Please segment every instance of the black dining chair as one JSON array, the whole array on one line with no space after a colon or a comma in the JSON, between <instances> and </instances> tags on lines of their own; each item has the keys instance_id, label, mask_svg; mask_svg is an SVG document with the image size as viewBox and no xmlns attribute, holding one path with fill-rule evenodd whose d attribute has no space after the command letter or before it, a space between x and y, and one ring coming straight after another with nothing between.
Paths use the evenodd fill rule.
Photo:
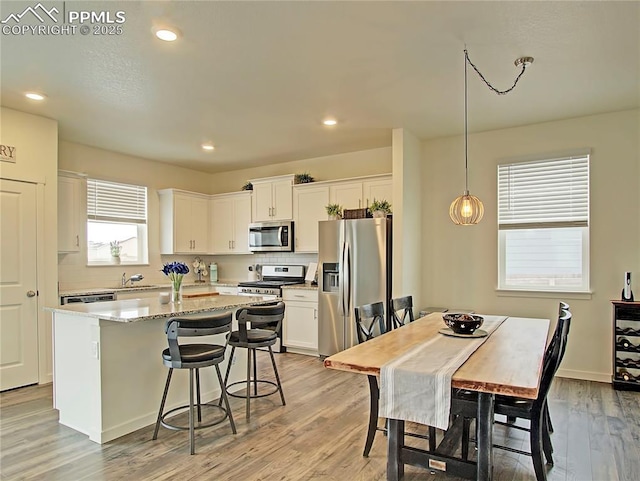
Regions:
<instances>
[{"instance_id":1,"label":"black dining chair","mask_svg":"<svg viewBox=\"0 0 640 481\"><path fill-rule=\"evenodd\" d=\"M359 343L363 343L387 332L385 321L384 302L378 302L376 303L363 305L355 308L355 316L356 330ZM363 456L368 458L377 430L387 434L386 422L384 427L378 427L379 397L379 387L377 375L367 375L370 393L370 406L368 427ZM435 450L435 428L429 426L429 434L425 435L407 432L406 435L429 440L429 450Z\"/></svg>"},{"instance_id":2,"label":"black dining chair","mask_svg":"<svg viewBox=\"0 0 640 481\"><path fill-rule=\"evenodd\" d=\"M401 327L406 324L414 321L414 317L412 296L406 296L398 298L391 299L390 303L391 309L391 316L392 330Z\"/></svg>"},{"instance_id":3,"label":"black dining chair","mask_svg":"<svg viewBox=\"0 0 640 481\"><path fill-rule=\"evenodd\" d=\"M278 392L283 406L286 405L285 399L279 375L273 353L272 346L276 343L281 331L285 309L285 305L282 301L274 304L245 307L237 311L236 316L238 323L238 330L230 333L228 337L228 344L232 347L229 359L233 359L236 348L242 348L247 349L247 372L245 380L235 382L227 385L230 373L231 363L226 368L225 383L229 397L246 398L246 420L250 421L250 399L269 396ZM276 382L266 379L257 379L257 356L256 349L267 348L270 356ZM241 384L247 384L244 394L230 392L229 388ZM265 385L274 387L267 392L259 392L258 385ZM251 328L246 328L249 323ZM253 385L253 393L250 386Z\"/></svg>"},{"instance_id":4,"label":"black dining chair","mask_svg":"<svg viewBox=\"0 0 640 481\"><path fill-rule=\"evenodd\" d=\"M546 472L544 468L543 453L548 465L553 465L553 452L546 415L547 409L547 397L555 374L562 360L566 348L572 315L569 311L561 307L557 327L544 355L542 375L537 398L533 400L517 398L506 396L496 396L494 407L494 413L509 417L526 419L530 421L529 433L531 452L524 451L498 445L494 447L525 455L531 456L537 481L546 481ZM452 399L452 414L462 414L465 418L463 425L462 448L462 459L468 459L469 428L470 422L469 418L474 417L477 410L477 397L467 392L457 392Z\"/></svg>"},{"instance_id":5,"label":"black dining chair","mask_svg":"<svg viewBox=\"0 0 640 481\"><path fill-rule=\"evenodd\" d=\"M211 427L222 422L228 417L233 434L236 434L236 429L226 393L225 385L221 376L219 365L224 359L226 345L221 345L208 343L180 344L178 339L182 337L192 337L207 336L231 332L232 313L225 313L215 314L207 313L202 314L177 317L168 319L165 328L169 347L162 352L162 359L165 366L169 369L152 439L156 441L160 425L173 430L188 430L190 434L190 454L195 454L195 430ZM189 404L163 412L174 369L189 369ZM200 379L200 369L214 365L221 391L220 401L218 405L201 402ZM170 423L167 418L188 408L189 418L189 427L181 426ZM221 411L222 416L202 425L202 414L203 406ZM197 400L194 404L194 389ZM225 407L221 406L223 400Z\"/></svg>"}]
</instances>

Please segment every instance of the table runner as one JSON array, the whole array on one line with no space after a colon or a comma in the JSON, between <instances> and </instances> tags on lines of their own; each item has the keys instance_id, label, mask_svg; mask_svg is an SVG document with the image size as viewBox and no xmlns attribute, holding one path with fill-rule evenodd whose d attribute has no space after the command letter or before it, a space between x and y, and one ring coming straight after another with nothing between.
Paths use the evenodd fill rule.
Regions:
<instances>
[{"instance_id":1,"label":"table runner","mask_svg":"<svg viewBox=\"0 0 640 481\"><path fill-rule=\"evenodd\" d=\"M379 413L381 417L411 421L445 430L448 428L451 396L451 379L456 370L484 343L506 318L502 316L484 316L484 322L481 328L490 335L482 338L460 338L438 334L399 357L381 367L380 374L381 387Z\"/></svg>"}]
</instances>

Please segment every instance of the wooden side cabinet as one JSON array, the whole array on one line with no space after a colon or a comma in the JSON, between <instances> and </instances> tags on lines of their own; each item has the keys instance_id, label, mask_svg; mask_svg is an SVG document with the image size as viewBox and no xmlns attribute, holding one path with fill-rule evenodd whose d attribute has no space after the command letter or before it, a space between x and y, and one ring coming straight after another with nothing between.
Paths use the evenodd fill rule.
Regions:
<instances>
[{"instance_id":1,"label":"wooden side cabinet","mask_svg":"<svg viewBox=\"0 0 640 481\"><path fill-rule=\"evenodd\" d=\"M640 302L612 301L613 307L613 369L612 382L615 389L619 389L640 391Z\"/></svg>"}]
</instances>

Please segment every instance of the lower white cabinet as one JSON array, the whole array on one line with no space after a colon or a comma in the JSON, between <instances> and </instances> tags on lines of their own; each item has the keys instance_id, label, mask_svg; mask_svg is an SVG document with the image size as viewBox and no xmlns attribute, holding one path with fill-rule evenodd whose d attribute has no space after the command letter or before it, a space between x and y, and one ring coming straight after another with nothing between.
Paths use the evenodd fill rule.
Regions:
<instances>
[{"instance_id":1,"label":"lower white cabinet","mask_svg":"<svg viewBox=\"0 0 640 481\"><path fill-rule=\"evenodd\" d=\"M318 343L318 294L316 289L288 289L284 288L282 296L286 306L283 324L283 343L289 352L311 355L317 355Z\"/></svg>"}]
</instances>

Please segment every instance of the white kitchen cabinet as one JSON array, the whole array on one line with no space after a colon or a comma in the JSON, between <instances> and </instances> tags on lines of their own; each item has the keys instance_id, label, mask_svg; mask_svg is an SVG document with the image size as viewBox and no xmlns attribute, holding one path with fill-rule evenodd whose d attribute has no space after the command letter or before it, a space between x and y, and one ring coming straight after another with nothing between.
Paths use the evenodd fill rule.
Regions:
<instances>
[{"instance_id":1,"label":"white kitchen cabinet","mask_svg":"<svg viewBox=\"0 0 640 481\"><path fill-rule=\"evenodd\" d=\"M349 182L345 183L338 183L330 186L330 203L340 205L344 209L356 209L365 207L362 203L362 182Z\"/></svg>"},{"instance_id":2,"label":"white kitchen cabinet","mask_svg":"<svg viewBox=\"0 0 640 481\"><path fill-rule=\"evenodd\" d=\"M319 186L313 186L313 184L301 184L293 187L293 211L295 242L295 252L318 252L318 222L329 219L326 212L326 205L329 204L329 186L325 185Z\"/></svg>"},{"instance_id":3,"label":"white kitchen cabinet","mask_svg":"<svg viewBox=\"0 0 640 481\"><path fill-rule=\"evenodd\" d=\"M381 200L386 200L391 203L392 201L392 179L391 175L385 175L359 179L351 179L348 181L338 181L330 184L330 203L340 205L345 209L356 209L369 207L374 199Z\"/></svg>"},{"instance_id":4,"label":"white kitchen cabinet","mask_svg":"<svg viewBox=\"0 0 640 481\"><path fill-rule=\"evenodd\" d=\"M391 205L392 201L392 178L389 176L388 178L384 178L372 180L363 181L363 197L364 203L363 205L367 207L371 205L374 199L379 201L384 200L388 201Z\"/></svg>"},{"instance_id":5,"label":"white kitchen cabinet","mask_svg":"<svg viewBox=\"0 0 640 481\"><path fill-rule=\"evenodd\" d=\"M293 175L275 177L251 180L253 187L253 222L280 220L291 220L293 216L292 199Z\"/></svg>"},{"instance_id":6,"label":"white kitchen cabinet","mask_svg":"<svg viewBox=\"0 0 640 481\"><path fill-rule=\"evenodd\" d=\"M160 202L160 227L161 235L160 250L161 254L187 253L192 254L206 254L208 249L209 213L209 196L201 194L172 189L158 190Z\"/></svg>"},{"instance_id":7,"label":"white kitchen cabinet","mask_svg":"<svg viewBox=\"0 0 640 481\"><path fill-rule=\"evenodd\" d=\"M211 198L210 237L211 244L209 252L213 254L245 254L250 253L248 245L248 227L251 221L251 192L242 192L234 194L214 196Z\"/></svg>"},{"instance_id":8,"label":"white kitchen cabinet","mask_svg":"<svg viewBox=\"0 0 640 481\"><path fill-rule=\"evenodd\" d=\"M59 172L58 177L58 252L67 253L80 252L80 247L83 215L82 215L84 203L82 201L83 192L86 192L86 181L84 177L71 173Z\"/></svg>"},{"instance_id":9,"label":"white kitchen cabinet","mask_svg":"<svg viewBox=\"0 0 640 481\"><path fill-rule=\"evenodd\" d=\"M285 316L283 322L283 344L287 347L287 351L310 355L318 355L318 296L317 289L288 289L284 288L282 296L286 306L285 311Z\"/></svg>"}]
</instances>

